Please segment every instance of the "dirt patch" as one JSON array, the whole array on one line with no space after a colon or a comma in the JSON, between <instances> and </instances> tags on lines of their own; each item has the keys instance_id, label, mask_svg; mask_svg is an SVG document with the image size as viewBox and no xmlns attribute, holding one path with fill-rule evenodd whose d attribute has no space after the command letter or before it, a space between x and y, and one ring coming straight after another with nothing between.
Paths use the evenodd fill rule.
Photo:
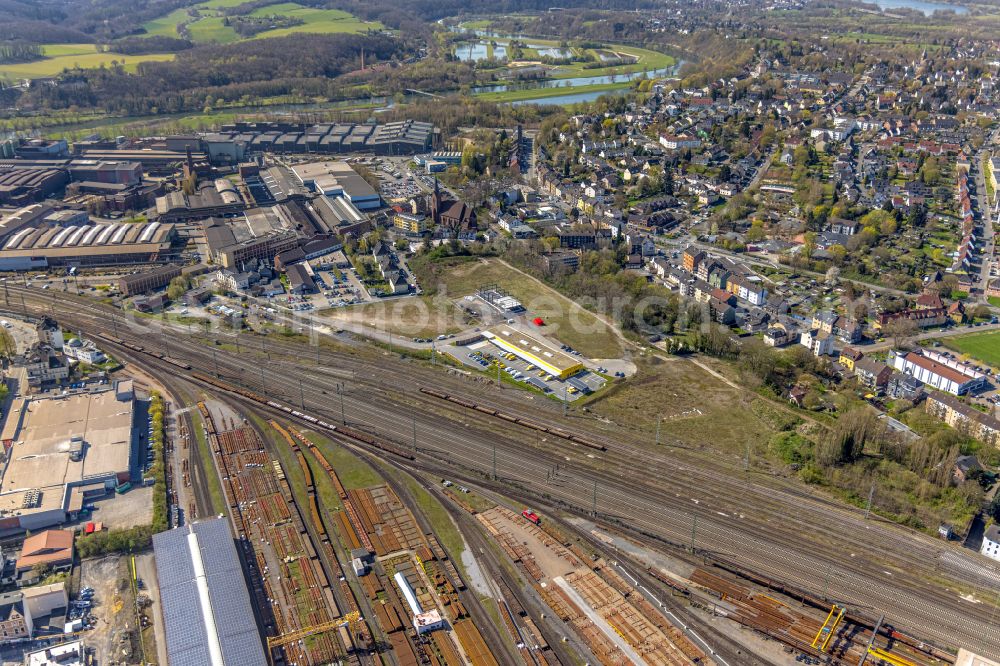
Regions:
<instances>
[{"instance_id":1,"label":"dirt patch","mask_svg":"<svg viewBox=\"0 0 1000 666\"><path fill-rule=\"evenodd\" d=\"M129 663L140 663L142 660L138 634L135 630L137 624L134 609L134 600L129 583L127 562L126 558L119 556L109 556L104 558L84 560L81 564L81 586L93 588L94 592L92 611L97 620L95 627L83 635L85 642L94 649L96 664L108 664L123 660Z\"/></svg>"},{"instance_id":2,"label":"dirt patch","mask_svg":"<svg viewBox=\"0 0 1000 666\"><path fill-rule=\"evenodd\" d=\"M653 442L658 419L660 423L661 442L693 448L710 448L730 453L742 454L748 443L766 442L775 431L750 409L755 394L733 387L690 362L678 361L668 363L644 364L633 379L610 390L588 404L591 411L632 430L648 433Z\"/></svg>"}]
</instances>

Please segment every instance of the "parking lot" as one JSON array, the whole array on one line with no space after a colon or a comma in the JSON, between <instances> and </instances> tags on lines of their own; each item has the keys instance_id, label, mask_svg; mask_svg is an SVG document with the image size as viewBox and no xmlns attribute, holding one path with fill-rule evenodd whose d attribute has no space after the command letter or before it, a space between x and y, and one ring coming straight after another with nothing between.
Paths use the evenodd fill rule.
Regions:
<instances>
[{"instance_id":1,"label":"parking lot","mask_svg":"<svg viewBox=\"0 0 1000 666\"><path fill-rule=\"evenodd\" d=\"M342 270L334 268L326 270L314 268L314 281L320 293L313 298L319 301L319 307L340 307L368 301L370 297L353 270Z\"/></svg>"},{"instance_id":2,"label":"parking lot","mask_svg":"<svg viewBox=\"0 0 1000 666\"><path fill-rule=\"evenodd\" d=\"M565 380L560 379L512 354L503 351L492 344L484 341L468 346L456 346L447 348L448 353L466 366L496 376L497 366L514 381L526 384L549 395L572 402L600 389L606 384L606 379L591 371L585 370Z\"/></svg>"}]
</instances>

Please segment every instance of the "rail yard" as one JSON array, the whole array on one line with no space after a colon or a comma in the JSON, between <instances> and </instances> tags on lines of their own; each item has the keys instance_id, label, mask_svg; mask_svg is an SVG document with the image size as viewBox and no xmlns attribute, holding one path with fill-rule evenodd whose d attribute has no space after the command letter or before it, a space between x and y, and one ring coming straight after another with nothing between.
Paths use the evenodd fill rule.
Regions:
<instances>
[{"instance_id":1,"label":"rail yard","mask_svg":"<svg viewBox=\"0 0 1000 666\"><path fill-rule=\"evenodd\" d=\"M992 568L969 555L893 525L865 518L862 512L814 497L769 478L749 478L724 465L706 466L683 450L652 446L634 434L579 413L563 418L557 407L390 354L372 358L327 344L312 348L274 336L221 336L226 346L213 345L211 336L193 336L195 344L178 344L178 329L160 330L158 322L116 323L109 334L109 309L91 302L66 298L59 316L76 330L104 332L111 351L142 366L175 374L181 382L240 406L326 432L353 447L400 465L477 485L547 510L587 516L665 550L684 552L709 566L692 574L682 587L715 597L726 616L805 653L855 663L873 637L870 661L883 649L908 664L952 663L951 650L961 646L988 654L1000 652L1000 635L990 619L993 607L964 599L963 580L951 580L945 561L987 585L1000 579ZM258 531L288 510L299 530L319 534L315 500L284 496L276 468L246 468L260 442L250 437L248 444L232 444L236 460L219 461L227 473L227 503L237 498L233 483L265 483L260 488L239 486L239 493L272 497L253 509ZM357 539L386 520L378 506L392 503L392 495L347 493L344 504L356 507L358 524L346 508L333 522L345 543L355 541L338 530L351 526ZM640 600L628 600L616 575L590 572L569 579L593 605L607 606L607 585L643 615ZM728 664L741 663L734 645L720 633L705 629L711 648L665 632L665 640L679 650L694 649ZM311 618L273 620L275 635L291 633L348 615L354 607L331 594L328 607ZM450 648L480 655L477 641L458 620ZM25 310L49 312L51 301L28 289L9 291L24 296ZM767 600L763 585L777 593L811 601L805 609ZM321 546L302 544L308 560L332 561ZM316 565L306 580L329 581L339 573ZM822 652L811 645L824 629L838 637ZM449 575L446 558L435 558L448 585L457 591L463 583ZM582 619L552 597L558 615L571 624ZM847 610L835 627L823 622L834 605ZM237 443L244 426L214 432ZM671 586L653 570L646 576L669 595ZM289 426L281 433L289 445L302 441ZM595 634L592 650L612 649ZM562 599L579 608L577 596L566 591ZM878 638L870 632L884 614ZM634 458L641 452L643 463L638 474ZM293 607L294 592L289 592L286 607Z\"/></svg>"}]
</instances>

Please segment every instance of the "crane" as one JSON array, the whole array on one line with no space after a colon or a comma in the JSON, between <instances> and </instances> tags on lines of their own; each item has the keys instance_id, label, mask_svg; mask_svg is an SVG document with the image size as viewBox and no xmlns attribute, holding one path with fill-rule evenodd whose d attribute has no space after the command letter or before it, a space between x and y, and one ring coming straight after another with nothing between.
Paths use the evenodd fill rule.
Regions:
<instances>
[{"instance_id":1,"label":"crane","mask_svg":"<svg viewBox=\"0 0 1000 666\"><path fill-rule=\"evenodd\" d=\"M357 611L352 612L328 622L322 623L290 632L277 636L267 638L267 646L269 651L274 649L297 641L312 635L321 633L339 628L339 627L356 623L361 620L361 614Z\"/></svg>"},{"instance_id":2,"label":"crane","mask_svg":"<svg viewBox=\"0 0 1000 666\"><path fill-rule=\"evenodd\" d=\"M826 651L847 609L834 603L827 617L811 644L811 647L816 648L821 652Z\"/></svg>"}]
</instances>

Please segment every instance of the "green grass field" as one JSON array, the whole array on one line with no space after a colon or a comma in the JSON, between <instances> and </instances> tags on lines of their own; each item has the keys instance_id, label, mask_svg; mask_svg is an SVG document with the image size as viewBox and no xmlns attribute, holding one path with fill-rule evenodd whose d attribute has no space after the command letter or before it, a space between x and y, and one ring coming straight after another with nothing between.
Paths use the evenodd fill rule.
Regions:
<instances>
[{"instance_id":1,"label":"green grass field","mask_svg":"<svg viewBox=\"0 0 1000 666\"><path fill-rule=\"evenodd\" d=\"M236 42L241 39L238 33L231 27L224 25L222 17L206 16L190 24L188 28L192 42L199 44L215 43L224 44Z\"/></svg>"},{"instance_id":2,"label":"green grass field","mask_svg":"<svg viewBox=\"0 0 1000 666\"><path fill-rule=\"evenodd\" d=\"M495 283L521 301L532 315L541 316L547 324L542 333L570 346L591 358L618 358L622 352L619 339L611 328L588 310L537 280L506 265L495 259L466 261L447 260L433 263L411 262L411 267L417 274L418 280L427 293L436 292L439 298L443 295L452 300L472 294L482 285Z\"/></svg>"},{"instance_id":3,"label":"green grass field","mask_svg":"<svg viewBox=\"0 0 1000 666\"><path fill-rule=\"evenodd\" d=\"M747 445L763 449L776 430L769 421L773 408L762 399L733 388L692 363L680 360L664 361L658 359L641 365L639 373L629 382L617 385L587 404L591 411L631 430L646 434L651 442L655 442L656 422L661 419L661 442L733 455L742 455Z\"/></svg>"},{"instance_id":4,"label":"green grass field","mask_svg":"<svg viewBox=\"0 0 1000 666\"><path fill-rule=\"evenodd\" d=\"M0 66L0 78L13 80L43 78L57 75L66 69L75 67L90 68L109 66L114 62L125 62L126 69L133 72L140 62L172 60L176 55L170 53L127 56L115 53L101 53L95 44L44 44L45 58L34 62L13 64ZM242 40L235 30L223 24L224 18L216 12L217 8L239 5L246 0L210 0L193 6L201 18L195 19L188 13L189 8L182 8L146 23L144 27L148 36L178 37L179 24L186 23L192 40L199 44L217 43L226 44ZM254 36L254 39L286 36L294 33L349 34L363 33L370 29L382 29L382 24L365 22L344 11L307 8L297 3L285 2L266 6L253 11L254 16L284 15L303 19L302 25L265 31Z\"/></svg>"},{"instance_id":5,"label":"green grass field","mask_svg":"<svg viewBox=\"0 0 1000 666\"><path fill-rule=\"evenodd\" d=\"M377 22L365 22L344 11L307 8L296 3L283 3L260 8L251 15L260 16L281 15L304 20L303 25L266 31L256 35L254 39L277 37L298 33L321 33L325 34L348 33L363 33L370 29L378 30L384 26Z\"/></svg>"},{"instance_id":6,"label":"green grass field","mask_svg":"<svg viewBox=\"0 0 1000 666\"><path fill-rule=\"evenodd\" d=\"M126 55L115 53L102 53L97 51L97 46L93 44L50 44L43 47L47 57L34 62L0 65L0 78L19 79L31 79L55 76L65 69L77 67L94 68L104 65L109 66L114 62L124 62L126 69L133 72L140 62L172 60L175 56L171 54Z\"/></svg>"},{"instance_id":7,"label":"green grass field","mask_svg":"<svg viewBox=\"0 0 1000 666\"><path fill-rule=\"evenodd\" d=\"M989 331L991 332L974 333L940 340L944 345L960 353L968 355L980 361L988 364L996 368L1000 368L1000 331Z\"/></svg>"},{"instance_id":8,"label":"green grass field","mask_svg":"<svg viewBox=\"0 0 1000 666\"><path fill-rule=\"evenodd\" d=\"M294 2L276 2L253 11L251 16L287 16L301 19L305 23L301 25L265 31L254 36L254 39L277 37L298 33L317 33L326 34L349 33L362 33L370 29L382 29L382 24L365 22L344 11L309 8ZM231 28L223 24L224 19L216 10L220 8L240 4L245 0L210 0L193 6L200 16L197 20L191 18L188 8L177 10L149 22L144 26L148 35L177 37L179 24L186 23L191 39L196 43L229 43L240 41L241 37Z\"/></svg>"}]
</instances>

